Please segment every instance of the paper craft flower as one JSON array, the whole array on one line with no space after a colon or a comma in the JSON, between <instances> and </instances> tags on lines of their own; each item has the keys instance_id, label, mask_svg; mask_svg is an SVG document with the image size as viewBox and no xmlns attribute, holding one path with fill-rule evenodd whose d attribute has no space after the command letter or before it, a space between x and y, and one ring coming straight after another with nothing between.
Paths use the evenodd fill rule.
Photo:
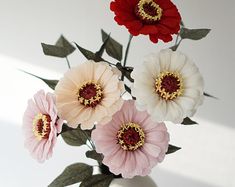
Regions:
<instances>
[{"instance_id":1,"label":"paper craft flower","mask_svg":"<svg viewBox=\"0 0 235 187\"><path fill-rule=\"evenodd\" d=\"M56 103L60 116L68 122L68 126L75 128L81 123L81 129L91 129L94 125L95 122L104 123L110 120L112 115L118 110L120 109L123 102L120 96L124 89L122 81L119 81L119 76L117 72L113 69L106 63L102 62L96 63L90 60L82 64L67 71L62 79L58 83L55 89L56 99Z\"/></svg>"},{"instance_id":2,"label":"paper craft flower","mask_svg":"<svg viewBox=\"0 0 235 187\"><path fill-rule=\"evenodd\" d=\"M115 14L115 21L120 25L124 25L134 37L140 34L149 35L150 40L154 43L157 43L159 39L165 41L163 42L168 42L172 40L172 34L177 34L180 28L181 17L178 11L176 6L169 0L115 0L110 4L110 8Z\"/></svg>"},{"instance_id":3,"label":"paper craft flower","mask_svg":"<svg viewBox=\"0 0 235 187\"><path fill-rule=\"evenodd\" d=\"M134 83L132 91L132 94L137 98L136 103L138 110L147 110L149 114L151 114L153 121L171 121L175 123L181 123L185 117L191 117L195 112L199 105L201 105L203 100L203 92L204 86L203 79L198 69L194 63L185 55L181 53L168 49L166 50L161 50L159 54L151 54L145 61L141 67L135 68L131 76L134 78Z\"/></svg>"},{"instance_id":4,"label":"paper craft flower","mask_svg":"<svg viewBox=\"0 0 235 187\"><path fill-rule=\"evenodd\" d=\"M57 117L57 110L55 106L55 99L53 94L49 93L45 94L43 90L41 90L34 95L34 100L30 99L28 102L28 106L24 114L23 121L23 131L25 135L25 144L26 148L30 151L31 155L40 162L43 162L51 157L53 152L53 148L55 145L57 138L57 134L61 132L62 128L63 120Z\"/></svg>"},{"instance_id":5,"label":"paper craft flower","mask_svg":"<svg viewBox=\"0 0 235 187\"><path fill-rule=\"evenodd\" d=\"M125 101L120 111L114 114L112 120L105 125L97 125L96 129L92 131L92 139L95 143L96 151L104 155L103 163L108 166L110 171L116 175L121 174L125 178L131 178L137 175L144 176L149 174L151 169L159 162L163 161L165 154L168 148L169 136L166 127L164 123L158 123L151 121L149 114L146 112L141 112L135 109L135 105L133 100L128 100L130 101Z\"/></svg>"}]
</instances>

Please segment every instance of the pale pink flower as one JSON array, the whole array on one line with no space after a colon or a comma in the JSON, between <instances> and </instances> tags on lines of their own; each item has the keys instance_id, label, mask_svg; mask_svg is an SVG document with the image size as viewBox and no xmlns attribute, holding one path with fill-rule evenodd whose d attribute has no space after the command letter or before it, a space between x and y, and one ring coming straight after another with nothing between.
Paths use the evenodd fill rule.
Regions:
<instances>
[{"instance_id":1,"label":"pale pink flower","mask_svg":"<svg viewBox=\"0 0 235 187\"><path fill-rule=\"evenodd\" d=\"M143 176L148 175L153 167L158 163L163 161L166 152L168 148L169 136L166 127L164 123L157 123L152 121L148 113L144 111L138 111L135 107L134 101L130 100L129 101L125 101L120 111L116 112L113 116L111 121L104 125L97 125L95 130L93 130L92 135L92 139L95 143L96 151L104 155L103 164L109 167L109 170L116 175L121 174L125 178L131 178L138 175Z\"/></svg>"},{"instance_id":2,"label":"pale pink flower","mask_svg":"<svg viewBox=\"0 0 235 187\"><path fill-rule=\"evenodd\" d=\"M75 128L80 124L82 129L89 129L93 128L95 122L105 123L111 120L112 115L121 108L123 101L122 103L121 95L124 89L123 82L119 80L119 72L115 69L111 68L107 63L103 62L96 63L91 60L72 68L65 73L64 77L60 79L55 89L56 99L56 103L58 110L60 116L65 119L70 127Z\"/></svg>"},{"instance_id":3,"label":"pale pink flower","mask_svg":"<svg viewBox=\"0 0 235 187\"><path fill-rule=\"evenodd\" d=\"M34 99L30 99L28 102L28 105L23 118L23 131L25 135L25 146L30 152L33 158L37 159L39 162L43 162L51 157L53 152L53 148L55 145L57 137L57 134L61 132L62 128L63 120L58 118L57 114L57 110L55 104L55 99L53 94L49 93L45 94L43 90L40 90L34 95Z\"/></svg>"}]
</instances>

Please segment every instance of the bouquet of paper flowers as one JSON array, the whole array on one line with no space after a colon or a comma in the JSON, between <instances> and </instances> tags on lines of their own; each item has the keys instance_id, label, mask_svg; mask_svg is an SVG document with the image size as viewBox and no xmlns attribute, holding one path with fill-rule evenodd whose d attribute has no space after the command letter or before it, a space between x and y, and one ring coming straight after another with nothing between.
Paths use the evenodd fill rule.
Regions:
<instances>
[{"instance_id":1,"label":"bouquet of paper flowers","mask_svg":"<svg viewBox=\"0 0 235 187\"><path fill-rule=\"evenodd\" d=\"M130 34L129 40L125 51L124 60L122 55L123 49L122 45L109 34L102 30L102 45L96 53L82 47L76 43L71 43L62 35L54 45L42 43L44 54L67 59L69 69L60 80L50 80L34 75L46 83L55 92L46 94L43 90L38 91L28 102L28 106L24 114L23 123L23 130L25 134L25 146L36 160L43 162L51 157L58 136L62 136L63 140L70 146L80 146L85 144L91 149L85 153L87 157L97 160L99 168L99 173L93 173L93 167L84 163L77 163L69 166L49 185L50 187L71 185L80 182L80 187L88 187L97 186L108 187L113 179L118 177L129 178L148 175L153 167L164 160L165 155L177 151L180 147L169 144L169 134L165 123L168 121L176 124L191 125L197 123L190 119L202 103L204 95L211 96L204 92L203 78L194 62L186 54L176 51L183 39L200 40L209 33L210 29L187 29L183 23L177 7L169 0L113 0L110 4L110 9L115 15L114 19L118 24L126 27ZM127 66L127 59L130 45L133 37L140 35L147 35L152 43L156 43L160 40L164 42L171 42L174 34L176 35L174 43L170 49L163 49L157 53L148 55L142 65L135 67ZM67 57L77 48L88 60L72 68ZM115 62L106 61L103 57L104 52L113 58Z\"/></svg>"}]
</instances>

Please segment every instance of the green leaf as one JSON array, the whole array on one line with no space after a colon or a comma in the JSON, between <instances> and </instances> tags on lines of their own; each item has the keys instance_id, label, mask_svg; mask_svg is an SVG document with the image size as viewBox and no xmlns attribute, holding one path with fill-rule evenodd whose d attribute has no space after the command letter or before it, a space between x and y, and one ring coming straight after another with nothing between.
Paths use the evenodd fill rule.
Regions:
<instances>
[{"instance_id":1,"label":"green leaf","mask_svg":"<svg viewBox=\"0 0 235 187\"><path fill-rule=\"evenodd\" d=\"M26 73L39 79L46 83L50 88L54 90L58 82L58 80L53 80L45 79L36 75L29 73L25 71L21 70L22 71L25 73Z\"/></svg>"},{"instance_id":2,"label":"green leaf","mask_svg":"<svg viewBox=\"0 0 235 187\"><path fill-rule=\"evenodd\" d=\"M65 168L65 169L51 184L50 183L48 187L62 187L74 184L82 181L85 180L91 176L92 176L93 168L93 167L83 163L75 163Z\"/></svg>"},{"instance_id":3,"label":"green leaf","mask_svg":"<svg viewBox=\"0 0 235 187\"><path fill-rule=\"evenodd\" d=\"M170 144L168 145L168 149L166 153L166 154L170 154L175 152L181 149L181 148Z\"/></svg>"},{"instance_id":4,"label":"green leaf","mask_svg":"<svg viewBox=\"0 0 235 187\"><path fill-rule=\"evenodd\" d=\"M122 75L124 75L130 82L134 82L134 79L131 78L131 72L133 71L133 67L124 67L120 64L122 63L117 63L116 66L122 73Z\"/></svg>"},{"instance_id":5,"label":"green leaf","mask_svg":"<svg viewBox=\"0 0 235 187\"><path fill-rule=\"evenodd\" d=\"M109 187L110 184L114 177L112 176L114 175L108 175L100 174L96 174L98 175L94 175L89 178L85 179L87 180L82 181L82 184L81 182L80 187Z\"/></svg>"},{"instance_id":6,"label":"green leaf","mask_svg":"<svg viewBox=\"0 0 235 187\"><path fill-rule=\"evenodd\" d=\"M75 43L76 46L83 55L89 60L94 60L96 62L103 61L105 60L100 57L100 56L93 52L82 47Z\"/></svg>"},{"instance_id":7,"label":"green leaf","mask_svg":"<svg viewBox=\"0 0 235 187\"><path fill-rule=\"evenodd\" d=\"M89 158L96 160L99 162L102 162L103 158L102 154L98 153L94 150L90 151L87 151L86 153L86 157Z\"/></svg>"},{"instance_id":8,"label":"green leaf","mask_svg":"<svg viewBox=\"0 0 235 187\"><path fill-rule=\"evenodd\" d=\"M180 124L187 125L193 125L198 124L198 123L192 120L188 117L184 118L183 122Z\"/></svg>"},{"instance_id":9,"label":"green leaf","mask_svg":"<svg viewBox=\"0 0 235 187\"><path fill-rule=\"evenodd\" d=\"M41 43L43 50L44 54L47 55L56 57L60 57L62 58L66 57L70 54L75 50L75 47L74 47L66 40L64 36L61 35L59 39L57 41L55 45L45 44L46 43Z\"/></svg>"},{"instance_id":10,"label":"green leaf","mask_svg":"<svg viewBox=\"0 0 235 187\"><path fill-rule=\"evenodd\" d=\"M101 30L102 38L103 43L108 37L107 45L106 43L105 48L108 55L119 61L123 60L122 59L122 54L123 46L115 40L108 35L104 30Z\"/></svg>"},{"instance_id":11,"label":"green leaf","mask_svg":"<svg viewBox=\"0 0 235 187\"><path fill-rule=\"evenodd\" d=\"M75 146L80 146L86 144L86 143L88 139L91 135L91 130L81 130L80 125L75 129L71 130L71 128L67 131L61 133L61 135L63 139L68 145Z\"/></svg>"},{"instance_id":12,"label":"green leaf","mask_svg":"<svg viewBox=\"0 0 235 187\"><path fill-rule=\"evenodd\" d=\"M96 52L95 55L102 57L103 54L107 44L108 44L109 38L110 40L110 35L108 35L108 36L103 42L102 46L100 47L99 51Z\"/></svg>"},{"instance_id":13,"label":"green leaf","mask_svg":"<svg viewBox=\"0 0 235 187\"><path fill-rule=\"evenodd\" d=\"M64 133L68 131L75 130L75 129L70 127L65 123L63 123L62 130L60 134Z\"/></svg>"},{"instance_id":14,"label":"green leaf","mask_svg":"<svg viewBox=\"0 0 235 187\"><path fill-rule=\"evenodd\" d=\"M209 97L216 99L218 99L218 98L209 94L204 92L204 96Z\"/></svg>"},{"instance_id":15,"label":"green leaf","mask_svg":"<svg viewBox=\"0 0 235 187\"><path fill-rule=\"evenodd\" d=\"M55 45L61 47L66 48L66 49L69 55L70 54L76 49L62 34L59 39L57 41Z\"/></svg>"},{"instance_id":16,"label":"green leaf","mask_svg":"<svg viewBox=\"0 0 235 187\"><path fill-rule=\"evenodd\" d=\"M207 35L210 31L212 29L192 29L182 28L180 32L180 35L182 39L200 40L201 39L207 36Z\"/></svg>"}]
</instances>

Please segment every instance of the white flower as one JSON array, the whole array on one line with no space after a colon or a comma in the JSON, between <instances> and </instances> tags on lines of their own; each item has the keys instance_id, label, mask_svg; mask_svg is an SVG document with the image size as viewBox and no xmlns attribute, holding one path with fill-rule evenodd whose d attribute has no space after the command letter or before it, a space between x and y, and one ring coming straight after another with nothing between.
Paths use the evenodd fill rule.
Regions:
<instances>
[{"instance_id":1,"label":"white flower","mask_svg":"<svg viewBox=\"0 0 235 187\"><path fill-rule=\"evenodd\" d=\"M134 85L133 83L132 93L136 98L136 105L139 110L147 110L151 116L154 121L171 121L175 123L181 123L185 117L191 117L195 113L198 106L202 104L203 98L203 88L204 86L203 79L198 69L194 63L185 55L179 52L173 51L169 49L164 49L166 50L162 50L157 54L153 54L149 55L141 67L135 68L131 75L134 79Z\"/></svg>"}]
</instances>

